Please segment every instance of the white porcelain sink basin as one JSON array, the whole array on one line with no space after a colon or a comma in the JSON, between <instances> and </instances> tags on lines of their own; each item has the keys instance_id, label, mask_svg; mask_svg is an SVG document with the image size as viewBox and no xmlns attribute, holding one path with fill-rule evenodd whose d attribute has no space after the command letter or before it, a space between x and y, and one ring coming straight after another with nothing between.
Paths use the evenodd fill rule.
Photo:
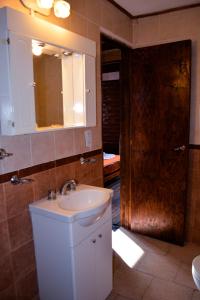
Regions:
<instances>
[{"instance_id":1,"label":"white porcelain sink basin","mask_svg":"<svg viewBox=\"0 0 200 300\"><path fill-rule=\"evenodd\" d=\"M63 196L59 196L58 200L58 204L62 209L76 211L90 210L92 209L100 206L108 201L108 196L105 192L101 190L89 189L84 189L86 190L81 190L68 192L68 194Z\"/></svg>"},{"instance_id":2,"label":"white porcelain sink basin","mask_svg":"<svg viewBox=\"0 0 200 300\"><path fill-rule=\"evenodd\" d=\"M73 222L78 221L79 224L83 226L87 226L92 224L99 220L104 214L112 199L113 191L109 189L80 184L75 191L68 192L67 195L57 195L56 200L51 200L43 199L39 201L33 203L29 206L31 211L40 214L45 215L48 217L52 217L55 219L59 219L65 222Z\"/></svg>"}]
</instances>

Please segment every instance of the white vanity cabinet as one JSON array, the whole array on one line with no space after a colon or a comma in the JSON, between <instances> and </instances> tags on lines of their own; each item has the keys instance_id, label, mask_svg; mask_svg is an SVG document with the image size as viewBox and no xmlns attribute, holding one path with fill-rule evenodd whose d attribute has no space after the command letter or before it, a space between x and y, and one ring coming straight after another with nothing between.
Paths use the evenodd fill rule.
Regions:
<instances>
[{"instance_id":1,"label":"white vanity cabinet","mask_svg":"<svg viewBox=\"0 0 200 300\"><path fill-rule=\"evenodd\" d=\"M8 32L4 31L3 39L5 42L0 45L1 64L0 81L0 92L1 114L1 132L5 135L12 135L29 133L35 131L35 113L34 92L33 65L31 49L31 40L25 36L21 36L12 32Z\"/></svg>"},{"instance_id":2,"label":"white vanity cabinet","mask_svg":"<svg viewBox=\"0 0 200 300\"><path fill-rule=\"evenodd\" d=\"M80 300L84 299L91 300L104 300L108 296L111 291L112 287L112 257L111 234L111 224L109 220L108 222L104 224L76 247L73 249L73 253L72 255L73 259L75 280L74 279L75 287L74 286L75 293L75 299Z\"/></svg>"},{"instance_id":3,"label":"white vanity cabinet","mask_svg":"<svg viewBox=\"0 0 200 300\"><path fill-rule=\"evenodd\" d=\"M33 232L39 288L40 300L106 300L112 289L112 254L111 237L112 227L111 204L107 206L102 215L95 220L89 225L82 219L71 222L67 216L69 212L59 209L55 201L43 200L30 205L31 216L33 228Z\"/></svg>"}]
</instances>

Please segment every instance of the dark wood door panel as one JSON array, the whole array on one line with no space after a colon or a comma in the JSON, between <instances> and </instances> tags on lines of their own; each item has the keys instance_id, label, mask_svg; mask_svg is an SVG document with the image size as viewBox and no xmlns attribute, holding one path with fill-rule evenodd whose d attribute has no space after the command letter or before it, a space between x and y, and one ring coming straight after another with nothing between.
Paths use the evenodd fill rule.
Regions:
<instances>
[{"instance_id":1,"label":"dark wood door panel","mask_svg":"<svg viewBox=\"0 0 200 300\"><path fill-rule=\"evenodd\" d=\"M184 210L183 205L179 205L182 200L183 194L178 191L174 190L174 191L168 189L167 183L166 181L161 184L156 181L143 179L138 180L134 180L134 190L132 196L136 200L132 204L132 210L131 229L135 232L140 233L171 242L177 241L175 242L181 245L182 241L182 236L184 232ZM165 205L167 201L168 205Z\"/></svg>"},{"instance_id":2,"label":"dark wood door panel","mask_svg":"<svg viewBox=\"0 0 200 300\"><path fill-rule=\"evenodd\" d=\"M132 73L131 78L132 90L131 105L130 138L131 143L130 156L131 160L130 169L131 174L129 207L127 209L129 213L129 222L128 227L135 231L178 244L182 244L184 240L184 219L186 203L186 190L188 154L189 132L190 85L191 53L191 41L180 42L132 50ZM186 148L179 148L184 145Z\"/></svg>"}]
</instances>

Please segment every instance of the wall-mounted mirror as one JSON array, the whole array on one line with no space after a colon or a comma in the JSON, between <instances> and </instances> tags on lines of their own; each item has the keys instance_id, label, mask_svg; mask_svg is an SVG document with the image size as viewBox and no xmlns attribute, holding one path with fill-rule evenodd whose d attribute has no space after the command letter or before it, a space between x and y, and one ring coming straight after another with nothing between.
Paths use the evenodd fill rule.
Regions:
<instances>
[{"instance_id":1,"label":"wall-mounted mirror","mask_svg":"<svg viewBox=\"0 0 200 300\"><path fill-rule=\"evenodd\" d=\"M40 130L47 127L55 128L75 126L85 126L85 107L84 84L84 55L79 53L63 49L46 43L42 43L32 39L33 63L34 78L36 125L39 131Z\"/></svg>"},{"instance_id":2,"label":"wall-mounted mirror","mask_svg":"<svg viewBox=\"0 0 200 300\"><path fill-rule=\"evenodd\" d=\"M96 47L95 42L40 19L17 12L9 8L4 8L0 10L0 23L1 21L0 39L6 43L0 43L1 67L3 71L0 75L1 134L6 135L13 135L75 127L96 125L96 76L95 65Z\"/></svg>"}]
</instances>

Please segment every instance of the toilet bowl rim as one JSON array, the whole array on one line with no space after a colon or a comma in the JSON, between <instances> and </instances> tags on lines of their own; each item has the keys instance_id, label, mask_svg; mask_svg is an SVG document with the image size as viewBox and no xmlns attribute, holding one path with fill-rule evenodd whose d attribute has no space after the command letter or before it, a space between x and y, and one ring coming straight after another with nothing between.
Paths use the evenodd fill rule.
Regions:
<instances>
[{"instance_id":1,"label":"toilet bowl rim","mask_svg":"<svg viewBox=\"0 0 200 300\"><path fill-rule=\"evenodd\" d=\"M199 255L195 257L192 262L192 269L196 270L195 271L195 273L199 274L196 276L200 277L200 255Z\"/></svg>"},{"instance_id":2,"label":"toilet bowl rim","mask_svg":"<svg viewBox=\"0 0 200 300\"><path fill-rule=\"evenodd\" d=\"M193 264L192 266L192 273L193 277L195 277L199 282L200 280L200 272L198 272L195 268Z\"/></svg>"}]
</instances>

